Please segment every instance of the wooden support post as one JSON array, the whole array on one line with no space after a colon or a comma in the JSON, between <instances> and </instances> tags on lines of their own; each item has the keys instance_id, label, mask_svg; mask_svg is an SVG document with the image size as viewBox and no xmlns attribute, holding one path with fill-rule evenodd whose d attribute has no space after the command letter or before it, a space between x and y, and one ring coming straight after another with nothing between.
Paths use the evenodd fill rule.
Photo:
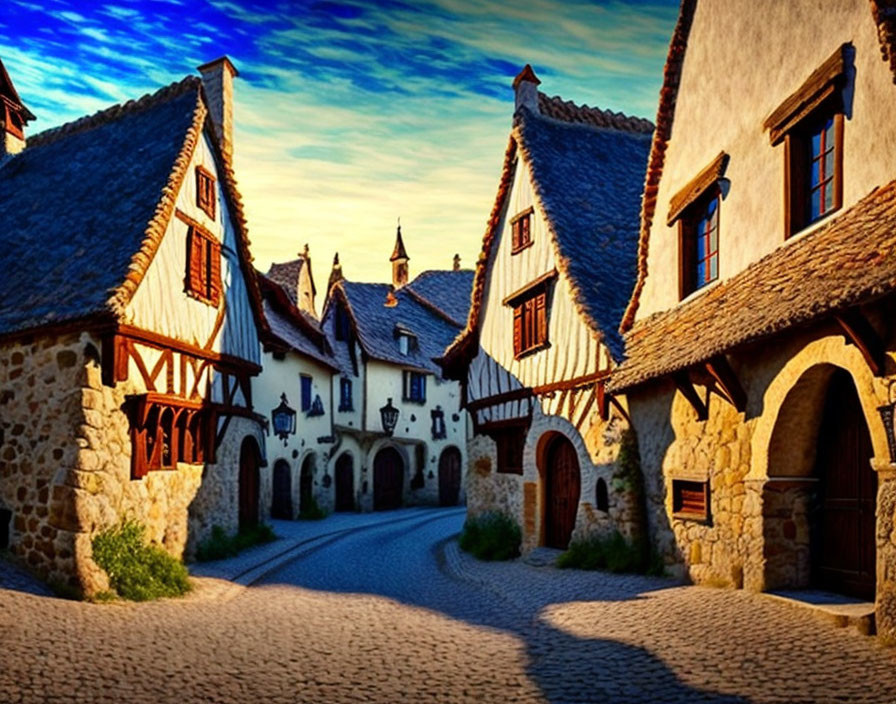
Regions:
<instances>
[{"instance_id":1,"label":"wooden support post","mask_svg":"<svg viewBox=\"0 0 896 704\"><path fill-rule=\"evenodd\" d=\"M609 402L610 398L605 389L605 385L604 381L601 381L596 384L596 396L598 405L598 409L600 416L603 421L607 421L609 418Z\"/></svg>"},{"instance_id":2,"label":"wooden support post","mask_svg":"<svg viewBox=\"0 0 896 704\"><path fill-rule=\"evenodd\" d=\"M718 355L705 363L706 369L713 378L724 396L739 412L744 412L746 407L746 394L731 366L724 355Z\"/></svg>"},{"instance_id":3,"label":"wooden support post","mask_svg":"<svg viewBox=\"0 0 896 704\"><path fill-rule=\"evenodd\" d=\"M864 316L856 310L852 310L833 315L842 330L847 341L855 345L862 355L874 376L881 377L884 373L884 344L880 337Z\"/></svg>"},{"instance_id":4,"label":"wooden support post","mask_svg":"<svg viewBox=\"0 0 896 704\"><path fill-rule=\"evenodd\" d=\"M698 420L705 421L708 417L708 410L706 405L700 397L692 382L686 370L674 374L674 381L678 389L696 411Z\"/></svg>"}]
</instances>

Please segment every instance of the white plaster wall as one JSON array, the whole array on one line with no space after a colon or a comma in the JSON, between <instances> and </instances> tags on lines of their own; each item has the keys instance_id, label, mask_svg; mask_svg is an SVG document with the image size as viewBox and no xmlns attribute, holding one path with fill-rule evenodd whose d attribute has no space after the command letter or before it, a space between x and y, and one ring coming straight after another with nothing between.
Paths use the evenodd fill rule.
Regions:
<instances>
[{"instance_id":1,"label":"white plaster wall","mask_svg":"<svg viewBox=\"0 0 896 704\"><path fill-rule=\"evenodd\" d=\"M678 304L678 253L677 228L665 225L670 199L722 150L731 156L726 175L731 185L720 212L720 280L727 279L784 243L783 181L784 177L784 144L772 147L762 122L845 41L855 45L855 91L852 114L846 117L844 133L844 209L893 178L892 155L896 150L896 125L891 118L896 108L896 89L888 64L881 59L880 47L868 0L733 0L718 3L711 0L698 3L685 59L673 129L667 152L649 244L648 273L637 316L638 320Z\"/></svg>"},{"instance_id":2,"label":"white plaster wall","mask_svg":"<svg viewBox=\"0 0 896 704\"><path fill-rule=\"evenodd\" d=\"M242 358L260 365L260 354L256 328L246 285L239 263L235 231L225 204L220 179L208 138L205 134L197 145L177 197L176 208L200 223L222 243L222 280L225 293L219 306L226 306L225 323L213 341L212 336L219 309L189 297L184 291L187 257L187 225L173 214L168 224L164 238L140 285L128 305L123 322L195 345ZM196 205L195 167L200 164L215 175L218 199L213 220Z\"/></svg>"}]
</instances>

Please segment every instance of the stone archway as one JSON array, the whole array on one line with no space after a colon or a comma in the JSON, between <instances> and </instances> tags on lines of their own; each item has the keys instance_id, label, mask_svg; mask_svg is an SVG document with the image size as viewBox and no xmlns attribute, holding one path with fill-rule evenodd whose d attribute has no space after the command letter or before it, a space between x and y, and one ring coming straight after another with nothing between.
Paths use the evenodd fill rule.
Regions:
<instances>
[{"instance_id":1,"label":"stone archway","mask_svg":"<svg viewBox=\"0 0 896 704\"><path fill-rule=\"evenodd\" d=\"M766 589L819 587L874 600L876 475L871 468L873 453L871 437L853 376L846 369L824 362L806 369L783 399L769 440L767 459L767 476L761 494L764 574L763 584Z\"/></svg>"},{"instance_id":2,"label":"stone archway","mask_svg":"<svg viewBox=\"0 0 896 704\"><path fill-rule=\"evenodd\" d=\"M238 517L240 530L257 525L259 518L259 498L261 454L256 440L252 437L246 437L242 442L240 453L239 476L239 488Z\"/></svg>"}]
</instances>

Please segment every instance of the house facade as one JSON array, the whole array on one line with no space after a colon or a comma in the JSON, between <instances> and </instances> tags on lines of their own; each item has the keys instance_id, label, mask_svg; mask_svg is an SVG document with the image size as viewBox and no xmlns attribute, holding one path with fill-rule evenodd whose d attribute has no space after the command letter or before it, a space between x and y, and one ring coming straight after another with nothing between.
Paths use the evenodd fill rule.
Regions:
<instances>
[{"instance_id":1,"label":"house facade","mask_svg":"<svg viewBox=\"0 0 896 704\"><path fill-rule=\"evenodd\" d=\"M264 420L253 407L252 378L262 369L258 336L265 327L260 296L251 265L245 221L232 170L232 63L224 58L200 67L202 78L190 77L146 97L25 139L23 127L29 116L3 69L0 83L6 109L4 153L0 168L0 269L5 273L0 282L0 534L5 546L41 574L89 593L107 588L106 576L91 559L91 537L98 531L130 517L146 525L149 538L176 555L188 554L217 524L229 529L258 520L258 496L264 481Z\"/></svg>"},{"instance_id":2,"label":"house facade","mask_svg":"<svg viewBox=\"0 0 896 704\"><path fill-rule=\"evenodd\" d=\"M816 587L876 602L877 631L892 636L896 630L896 550L893 545L896 482L889 388L896 372L892 326L896 184L890 158L896 134L891 115L896 104L896 30L891 3L858 1L724 4L684 0L669 52L642 207L638 280L623 322L627 360L614 372L609 391L627 396L646 484L650 538L671 567L699 582L725 583L754 590Z\"/></svg>"},{"instance_id":3,"label":"house facade","mask_svg":"<svg viewBox=\"0 0 896 704\"><path fill-rule=\"evenodd\" d=\"M605 394L605 383L623 353L618 328L635 277L639 202L653 125L648 121L551 98L537 90L540 82L528 65L515 79L515 115L499 188L476 271L471 312L466 327L441 361L448 375L462 381L465 405L473 422L466 483L469 515L496 510L516 518L523 530L523 550L542 545L565 548L572 539L618 531L631 539L642 527L639 473L627 446L632 444L625 405Z\"/></svg>"},{"instance_id":4,"label":"house facade","mask_svg":"<svg viewBox=\"0 0 896 704\"><path fill-rule=\"evenodd\" d=\"M340 372L333 376L333 433L335 440L329 451L334 510L379 510L418 504L455 505L463 502L462 469L466 464L467 416L460 406L460 384L444 379L435 361L460 331L469 307L472 272L460 269L456 258L454 269L425 271L409 282L407 256L399 227L392 259L393 284L356 283L345 279L336 257L321 321Z\"/></svg>"}]
</instances>

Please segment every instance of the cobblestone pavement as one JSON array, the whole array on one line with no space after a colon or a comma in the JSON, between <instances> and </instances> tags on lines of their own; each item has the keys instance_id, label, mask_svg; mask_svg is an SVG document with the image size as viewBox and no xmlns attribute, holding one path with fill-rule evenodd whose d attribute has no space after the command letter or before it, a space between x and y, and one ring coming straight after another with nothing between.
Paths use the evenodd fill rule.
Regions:
<instances>
[{"instance_id":1,"label":"cobblestone pavement","mask_svg":"<svg viewBox=\"0 0 896 704\"><path fill-rule=\"evenodd\" d=\"M402 521L375 525L308 544L300 558L277 569L251 588L216 589L219 580L201 579L190 598L145 604L85 605L0 587L0 702L181 702L185 701L238 702L418 702L587 702L896 701L896 651L849 629L838 629L794 607L763 596L734 591L681 586L667 580L557 570L520 563L477 563L445 540L458 531L464 515L458 510L431 510Z\"/></svg>"}]
</instances>

